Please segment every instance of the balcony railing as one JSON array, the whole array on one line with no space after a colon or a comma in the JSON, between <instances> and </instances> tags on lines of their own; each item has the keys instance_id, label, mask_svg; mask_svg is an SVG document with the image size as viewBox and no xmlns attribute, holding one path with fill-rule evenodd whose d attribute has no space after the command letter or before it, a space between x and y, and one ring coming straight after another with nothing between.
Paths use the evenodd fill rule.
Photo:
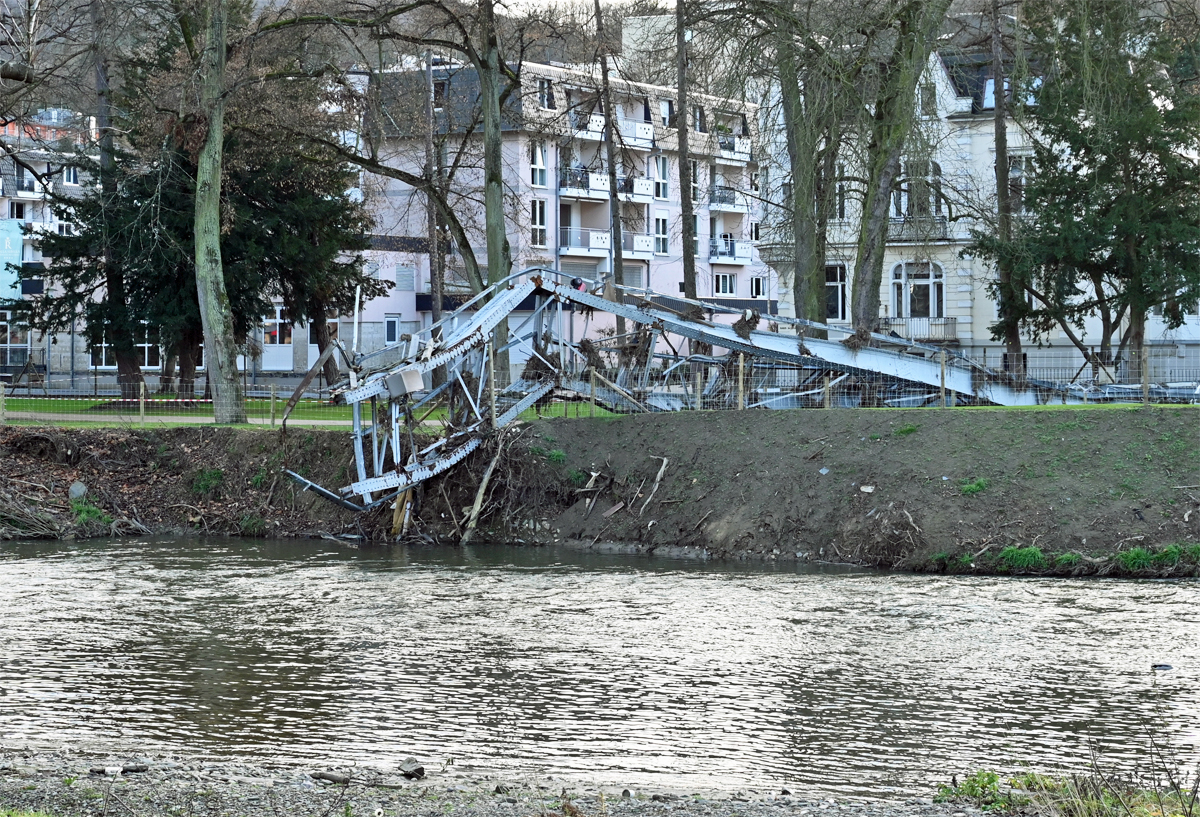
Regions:
<instances>
[{"instance_id":1,"label":"balcony railing","mask_svg":"<svg viewBox=\"0 0 1200 817\"><path fill-rule=\"evenodd\" d=\"M710 259L734 259L748 262L751 258L751 242L741 241L726 237L722 238L710 239L710 250L709 255Z\"/></svg>"},{"instance_id":2,"label":"balcony railing","mask_svg":"<svg viewBox=\"0 0 1200 817\"><path fill-rule=\"evenodd\" d=\"M559 189L566 188L587 190L589 187L589 171L584 169L570 168L560 168L559 173Z\"/></svg>"},{"instance_id":3,"label":"balcony railing","mask_svg":"<svg viewBox=\"0 0 1200 817\"><path fill-rule=\"evenodd\" d=\"M581 111L571 111L569 115L569 120L573 128L577 131L585 131L590 132L598 136L603 133L605 125L605 117L601 114L585 113Z\"/></svg>"},{"instance_id":4,"label":"balcony railing","mask_svg":"<svg viewBox=\"0 0 1200 817\"><path fill-rule=\"evenodd\" d=\"M890 332L907 339L917 341L936 341L940 342L957 340L957 319L953 317L912 317L904 318L892 317L882 319L881 327L884 332Z\"/></svg>"},{"instance_id":5,"label":"balcony railing","mask_svg":"<svg viewBox=\"0 0 1200 817\"><path fill-rule=\"evenodd\" d=\"M569 249L610 250L612 245L610 232L602 229L563 227L559 231L559 248Z\"/></svg>"},{"instance_id":6,"label":"balcony railing","mask_svg":"<svg viewBox=\"0 0 1200 817\"><path fill-rule=\"evenodd\" d=\"M627 195L640 195L648 198L653 196L653 182L651 179L639 177L618 177L618 189L619 193Z\"/></svg>"},{"instance_id":7,"label":"balcony railing","mask_svg":"<svg viewBox=\"0 0 1200 817\"><path fill-rule=\"evenodd\" d=\"M637 253L652 254L654 249L654 236L649 234L642 234L622 231L622 251L629 253Z\"/></svg>"},{"instance_id":8,"label":"balcony railing","mask_svg":"<svg viewBox=\"0 0 1200 817\"><path fill-rule=\"evenodd\" d=\"M733 188L721 186L713 186L710 192L710 202L713 204L718 204L735 205L739 204L738 197L738 191Z\"/></svg>"},{"instance_id":9,"label":"balcony railing","mask_svg":"<svg viewBox=\"0 0 1200 817\"><path fill-rule=\"evenodd\" d=\"M654 125L650 122L622 119L619 124L619 131L622 138L629 145L640 147L652 147L654 142Z\"/></svg>"},{"instance_id":10,"label":"balcony railing","mask_svg":"<svg viewBox=\"0 0 1200 817\"><path fill-rule=\"evenodd\" d=\"M947 218L943 215L931 215L900 218L892 218L889 223L888 232L888 239L894 241L916 242L934 240L944 240L949 238L949 228Z\"/></svg>"}]
</instances>

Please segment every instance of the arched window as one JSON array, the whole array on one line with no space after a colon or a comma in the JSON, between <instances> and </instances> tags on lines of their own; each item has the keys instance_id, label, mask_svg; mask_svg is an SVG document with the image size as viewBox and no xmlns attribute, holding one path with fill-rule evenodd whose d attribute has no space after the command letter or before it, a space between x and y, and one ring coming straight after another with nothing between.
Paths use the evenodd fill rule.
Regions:
<instances>
[{"instance_id":1,"label":"arched window","mask_svg":"<svg viewBox=\"0 0 1200 817\"><path fill-rule=\"evenodd\" d=\"M905 262L895 266L892 273L892 315L897 318L920 317L944 317L944 273L939 265L926 262Z\"/></svg>"},{"instance_id":2,"label":"arched window","mask_svg":"<svg viewBox=\"0 0 1200 817\"><path fill-rule=\"evenodd\" d=\"M908 162L904 164L902 177L893 195L893 218L926 219L941 216L945 207L942 195L942 171L938 163L925 160Z\"/></svg>"}]
</instances>

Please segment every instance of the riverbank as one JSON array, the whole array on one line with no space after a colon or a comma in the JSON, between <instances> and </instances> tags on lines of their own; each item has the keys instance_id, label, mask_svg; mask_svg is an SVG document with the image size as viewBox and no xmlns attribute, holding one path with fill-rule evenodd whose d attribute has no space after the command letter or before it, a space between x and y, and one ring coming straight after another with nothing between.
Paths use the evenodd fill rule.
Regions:
<instances>
[{"instance_id":1,"label":"riverbank","mask_svg":"<svg viewBox=\"0 0 1200 817\"><path fill-rule=\"evenodd\" d=\"M1082 409L994 410L873 410L704 412L536 421L489 442L462 465L421 487L413 542L458 542L485 470L501 446L496 474L485 495L478 539L709 559L836 562L920 571L1068 575L1182 576L1200 573L1200 407L1110 407ZM0 437L0 538L59 538L145 534L330 537L361 543L388 541L391 510L356 515L300 489L279 472L284 466L335 489L354 480L354 463L348 433L310 429L278 431L219 428L69 429L9 428Z\"/></svg>"},{"instance_id":2,"label":"riverbank","mask_svg":"<svg viewBox=\"0 0 1200 817\"><path fill-rule=\"evenodd\" d=\"M186 814L247 817L318 817L322 815L460 815L467 817L658 817L662 815L703 815L707 817L767 817L784 814L860 817L978 817L980 810L963 804L936 804L929 798L886 800L832 800L782 788L725 792L645 791L567 783L556 778L511 780L488 775L425 769L424 779L407 779L399 768L316 766L307 767L190 758L93 755L73 752L35 753L0 749L0 808L63 817L120 813L137 817Z\"/></svg>"}]
</instances>

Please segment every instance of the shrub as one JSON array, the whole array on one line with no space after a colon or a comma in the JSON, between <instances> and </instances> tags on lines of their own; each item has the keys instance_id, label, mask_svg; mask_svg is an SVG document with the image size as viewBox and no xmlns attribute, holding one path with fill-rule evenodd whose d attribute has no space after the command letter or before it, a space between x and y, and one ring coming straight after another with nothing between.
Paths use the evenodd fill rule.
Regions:
<instances>
[{"instance_id":1,"label":"shrub","mask_svg":"<svg viewBox=\"0 0 1200 817\"><path fill-rule=\"evenodd\" d=\"M1044 569L1047 563L1042 551L1036 547L1028 547L1022 548L1011 546L1002 550L999 557L1003 565L1011 570L1025 570Z\"/></svg>"}]
</instances>

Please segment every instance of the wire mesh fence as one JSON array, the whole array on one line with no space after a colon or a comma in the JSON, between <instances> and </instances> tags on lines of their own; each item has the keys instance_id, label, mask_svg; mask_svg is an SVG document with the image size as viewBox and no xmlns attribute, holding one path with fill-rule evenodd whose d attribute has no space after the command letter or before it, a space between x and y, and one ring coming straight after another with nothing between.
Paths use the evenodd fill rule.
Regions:
<instances>
[{"instance_id":1,"label":"wire mesh fence","mask_svg":"<svg viewBox=\"0 0 1200 817\"><path fill-rule=\"evenodd\" d=\"M543 366L514 361L511 372L496 371L494 387L475 384L475 399L488 406L494 393L500 412L512 407L536 385L552 381L554 387L519 413L519 417L602 417L617 414L668 411L811 408L906 408L990 405L989 391L1001 385L1027 392L1031 404L1056 405L1151 404L1200 404L1200 360L1187 359L1174 348L1148 350L1143 362L1135 352L1111 362L1073 352L1039 350L1026 356L1023 372L986 367L982 361L947 350L928 348L910 352L941 363L941 382L919 383L882 376L873 372L797 366L736 354L681 355L667 354L642 357L613 343L599 343L583 354L576 349L545 351L550 361ZM194 425L216 422L216 407L199 380L192 395L166 391L154 376L147 377L145 388L121 389L110 375L105 382L95 379L22 378L14 383L0 383L0 422L18 424ZM351 428L353 409L339 399L337 389L320 384L305 390L287 415L287 424ZM264 384L246 384L243 406L245 423L266 427L281 425L299 376ZM450 412L435 398L416 418L427 425L445 424ZM372 363L381 368L398 363L404 355L399 349ZM957 390L952 384L963 380L967 377L971 387Z\"/></svg>"}]
</instances>

